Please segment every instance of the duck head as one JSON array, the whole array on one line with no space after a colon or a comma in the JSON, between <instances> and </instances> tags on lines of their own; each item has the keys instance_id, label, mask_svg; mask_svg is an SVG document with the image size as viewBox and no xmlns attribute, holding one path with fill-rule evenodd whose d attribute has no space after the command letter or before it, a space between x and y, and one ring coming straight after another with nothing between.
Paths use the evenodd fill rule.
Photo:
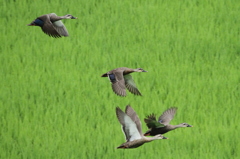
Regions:
<instances>
[{"instance_id":1,"label":"duck head","mask_svg":"<svg viewBox=\"0 0 240 159\"><path fill-rule=\"evenodd\" d=\"M136 71L137 72L148 72L146 71L145 70L141 68L137 68Z\"/></svg>"}]
</instances>

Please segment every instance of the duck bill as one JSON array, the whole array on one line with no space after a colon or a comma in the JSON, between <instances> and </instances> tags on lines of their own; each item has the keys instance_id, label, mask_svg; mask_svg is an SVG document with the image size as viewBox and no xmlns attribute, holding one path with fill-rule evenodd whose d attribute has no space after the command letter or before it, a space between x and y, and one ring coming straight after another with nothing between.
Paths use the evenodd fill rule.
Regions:
<instances>
[{"instance_id":1,"label":"duck bill","mask_svg":"<svg viewBox=\"0 0 240 159\"><path fill-rule=\"evenodd\" d=\"M73 17L73 15L71 19L79 19L77 17Z\"/></svg>"},{"instance_id":2,"label":"duck bill","mask_svg":"<svg viewBox=\"0 0 240 159\"><path fill-rule=\"evenodd\" d=\"M188 125L187 127L194 127L192 125Z\"/></svg>"},{"instance_id":3,"label":"duck bill","mask_svg":"<svg viewBox=\"0 0 240 159\"><path fill-rule=\"evenodd\" d=\"M149 72L145 70L144 70L141 72Z\"/></svg>"}]
</instances>

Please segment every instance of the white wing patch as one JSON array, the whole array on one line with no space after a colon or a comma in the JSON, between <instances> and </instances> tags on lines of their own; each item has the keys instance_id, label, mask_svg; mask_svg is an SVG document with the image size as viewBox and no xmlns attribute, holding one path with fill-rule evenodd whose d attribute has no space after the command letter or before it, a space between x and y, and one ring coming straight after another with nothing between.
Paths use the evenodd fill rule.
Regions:
<instances>
[{"instance_id":1,"label":"white wing patch","mask_svg":"<svg viewBox=\"0 0 240 159\"><path fill-rule=\"evenodd\" d=\"M142 138L140 134L134 121L132 121L132 120L129 116L125 114L124 116L124 120L125 126L122 127L124 134L125 132L126 139L127 141L131 141L135 140L140 139Z\"/></svg>"}]
</instances>

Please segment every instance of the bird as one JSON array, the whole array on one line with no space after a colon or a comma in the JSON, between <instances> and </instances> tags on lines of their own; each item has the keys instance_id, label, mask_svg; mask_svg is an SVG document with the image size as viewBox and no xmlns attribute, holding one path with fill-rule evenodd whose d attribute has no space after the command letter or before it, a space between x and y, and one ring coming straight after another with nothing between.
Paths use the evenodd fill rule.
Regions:
<instances>
[{"instance_id":1,"label":"bird","mask_svg":"<svg viewBox=\"0 0 240 159\"><path fill-rule=\"evenodd\" d=\"M55 38L59 38L63 36L69 36L68 32L65 26L61 20L64 19L77 19L77 17L75 17L70 14L68 14L64 16L58 16L54 13L49 13L51 14L46 14L38 17L33 21L27 26L37 26L41 27L42 31L48 35L53 37Z\"/></svg>"},{"instance_id":2,"label":"bird","mask_svg":"<svg viewBox=\"0 0 240 159\"><path fill-rule=\"evenodd\" d=\"M130 73L135 72L148 72L141 68L133 69L125 67L121 67L112 70L100 76L103 77L108 77L110 81L112 84L112 89L114 92L116 94L120 96L126 96L126 87L132 94L141 96L141 94L136 85Z\"/></svg>"},{"instance_id":3,"label":"bird","mask_svg":"<svg viewBox=\"0 0 240 159\"><path fill-rule=\"evenodd\" d=\"M144 135L145 136L153 136L157 134L164 134L168 132L177 128L184 127L193 127L193 126L186 123L182 123L177 125L171 125L169 124L172 119L173 119L175 114L177 110L177 108L176 107L172 107L170 108L163 112L163 113L159 118L157 122L156 117L156 115L155 114L151 114L147 116L144 120L146 124L149 129Z\"/></svg>"},{"instance_id":4,"label":"bird","mask_svg":"<svg viewBox=\"0 0 240 159\"><path fill-rule=\"evenodd\" d=\"M127 141L116 148L120 149L118 148L125 149L132 148L136 148L144 144L145 143L150 142L154 140L161 139L168 139L160 134L156 135L153 137L144 137L142 133L141 122L138 116L131 106L129 105L127 105L124 113L119 107L116 107L116 114L119 121L122 126L122 129L125 135L126 140Z\"/></svg>"}]
</instances>

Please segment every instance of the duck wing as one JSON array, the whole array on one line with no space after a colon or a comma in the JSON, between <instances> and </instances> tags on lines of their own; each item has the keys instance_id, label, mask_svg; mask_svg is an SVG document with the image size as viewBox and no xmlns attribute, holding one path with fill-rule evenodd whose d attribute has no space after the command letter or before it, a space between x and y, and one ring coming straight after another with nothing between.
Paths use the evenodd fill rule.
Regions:
<instances>
[{"instance_id":1,"label":"duck wing","mask_svg":"<svg viewBox=\"0 0 240 159\"><path fill-rule=\"evenodd\" d=\"M54 28L58 33L59 35L64 36L69 36L68 32L64 24L60 19L55 13L51 13L49 14L50 18L50 19L52 23Z\"/></svg>"},{"instance_id":2,"label":"duck wing","mask_svg":"<svg viewBox=\"0 0 240 159\"><path fill-rule=\"evenodd\" d=\"M124 76L125 84L127 89L132 93L136 95L137 95L141 96L141 94L136 85L131 75L129 74L125 75Z\"/></svg>"},{"instance_id":3,"label":"duck wing","mask_svg":"<svg viewBox=\"0 0 240 159\"><path fill-rule=\"evenodd\" d=\"M109 80L110 80L112 84L112 88L114 92L118 95L122 96L126 96L126 91L125 82L123 76L123 71L115 71L117 72L113 72L108 74Z\"/></svg>"},{"instance_id":4,"label":"duck wing","mask_svg":"<svg viewBox=\"0 0 240 159\"><path fill-rule=\"evenodd\" d=\"M40 19L44 22L44 23L42 27L41 26L42 31L50 36L57 38L61 37L62 36L58 33L53 25L53 23L51 22L49 14L45 14L47 15L43 15L37 18Z\"/></svg>"},{"instance_id":5,"label":"duck wing","mask_svg":"<svg viewBox=\"0 0 240 159\"><path fill-rule=\"evenodd\" d=\"M134 110L129 104L128 106L126 106L125 112L132 120L133 121L134 121L140 134L142 134L142 131L141 122L138 116Z\"/></svg>"},{"instance_id":6,"label":"duck wing","mask_svg":"<svg viewBox=\"0 0 240 159\"><path fill-rule=\"evenodd\" d=\"M143 138L142 137L139 132L136 124L131 118L118 107L116 107L116 114L118 119L122 126L122 129L125 135L126 139L127 142L132 141L139 139Z\"/></svg>"},{"instance_id":7,"label":"duck wing","mask_svg":"<svg viewBox=\"0 0 240 159\"><path fill-rule=\"evenodd\" d=\"M172 107L163 112L163 114L159 117L158 122L165 125L168 125L172 119L173 119L175 114L177 110L177 108L176 107Z\"/></svg>"}]
</instances>

